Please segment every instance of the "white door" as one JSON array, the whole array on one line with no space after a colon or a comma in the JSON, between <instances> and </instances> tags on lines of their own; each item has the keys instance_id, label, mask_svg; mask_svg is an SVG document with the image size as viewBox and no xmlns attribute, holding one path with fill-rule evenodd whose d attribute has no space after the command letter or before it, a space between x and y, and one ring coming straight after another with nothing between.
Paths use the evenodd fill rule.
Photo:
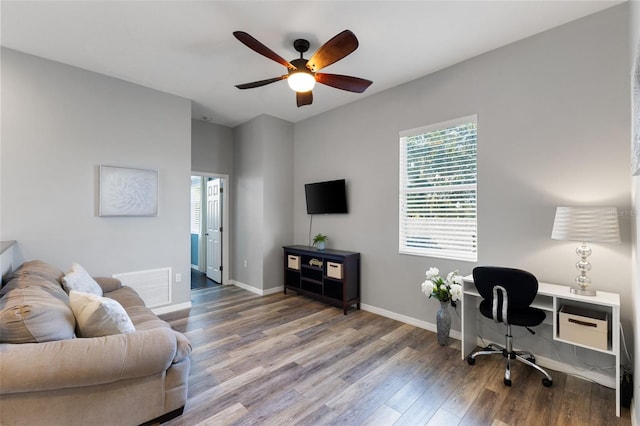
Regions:
<instances>
[{"instance_id":1,"label":"white door","mask_svg":"<svg viewBox=\"0 0 640 426\"><path fill-rule=\"evenodd\" d=\"M207 277L221 284L222 273L221 275L222 256L221 235L222 231L221 204L221 189L220 187L221 179L217 178L207 182L207 208L206 215L207 217L206 246L207 259L206 272Z\"/></svg>"}]
</instances>

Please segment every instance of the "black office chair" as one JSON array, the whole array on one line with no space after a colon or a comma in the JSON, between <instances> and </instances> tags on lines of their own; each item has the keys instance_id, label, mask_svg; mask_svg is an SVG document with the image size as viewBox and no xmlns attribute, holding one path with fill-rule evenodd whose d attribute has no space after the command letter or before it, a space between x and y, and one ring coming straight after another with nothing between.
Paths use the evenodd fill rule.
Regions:
<instances>
[{"instance_id":1,"label":"black office chair","mask_svg":"<svg viewBox=\"0 0 640 426\"><path fill-rule=\"evenodd\" d=\"M481 355L500 354L506 358L506 368L503 382L507 386L511 386L511 360L515 359L536 369L544 375L542 382L545 387L552 387L552 378L545 370L535 364L535 358L531 352L514 351L511 330L512 325L525 327L530 333L535 334L529 327L540 325L545 319L546 313L541 310L530 306L537 294L538 288L538 281L531 273L517 269L498 267L476 267L473 271L474 283L483 300L480 304L479 309L482 315L497 322L504 323L507 327L505 348L492 344L485 348L470 355L467 360L470 365L475 364L476 358Z\"/></svg>"}]
</instances>

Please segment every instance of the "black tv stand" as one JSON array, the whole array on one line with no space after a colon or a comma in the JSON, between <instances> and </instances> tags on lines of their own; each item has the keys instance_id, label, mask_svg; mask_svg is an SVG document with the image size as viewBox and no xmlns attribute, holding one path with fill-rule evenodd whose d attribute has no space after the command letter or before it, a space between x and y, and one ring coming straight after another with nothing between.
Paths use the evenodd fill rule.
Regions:
<instances>
[{"instance_id":1,"label":"black tv stand","mask_svg":"<svg viewBox=\"0 0 640 426\"><path fill-rule=\"evenodd\" d=\"M284 247L284 295L288 289L293 290L300 294L341 307L346 315L350 306L355 305L360 310L360 253L329 249L319 250L314 247L294 245Z\"/></svg>"}]
</instances>

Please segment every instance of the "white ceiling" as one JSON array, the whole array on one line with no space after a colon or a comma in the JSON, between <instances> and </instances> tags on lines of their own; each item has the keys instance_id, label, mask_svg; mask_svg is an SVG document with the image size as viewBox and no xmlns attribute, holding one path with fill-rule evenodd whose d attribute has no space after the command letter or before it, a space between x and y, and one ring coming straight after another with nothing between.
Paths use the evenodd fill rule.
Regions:
<instances>
[{"instance_id":1,"label":"white ceiling","mask_svg":"<svg viewBox=\"0 0 640 426\"><path fill-rule=\"evenodd\" d=\"M415 79L485 52L620 3L614 0L596 1L524 1L520 0L500 1L254 1L5 1L1 2L1 42L3 46L125 80L192 100L192 117L199 119L206 117L213 122L233 127L263 113L296 122ZM294 94L283 81L259 88L240 91L234 85L278 76L286 73L284 67L252 51L232 36L234 30L246 31L289 61L298 57L291 44L295 38L306 38L312 43L306 59L323 43L344 29L351 29L361 42L358 50L337 63L325 68L323 72L352 75L374 81L364 94L356 94L321 85L315 86L313 105L297 108Z\"/></svg>"}]
</instances>

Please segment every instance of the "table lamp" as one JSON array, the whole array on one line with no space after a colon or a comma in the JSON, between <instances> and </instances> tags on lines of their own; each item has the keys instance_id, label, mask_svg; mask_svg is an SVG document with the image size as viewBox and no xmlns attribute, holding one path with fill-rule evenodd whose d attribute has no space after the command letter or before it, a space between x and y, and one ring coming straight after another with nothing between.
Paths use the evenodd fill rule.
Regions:
<instances>
[{"instance_id":1,"label":"table lamp","mask_svg":"<svg viewBox=\"0 0 640 426\"><path fill-rule=\"evenodd\" d=\"M577 287L571 287L571 293L587 296L596 296L596 291L588 288L591 281L587 274L592 267L586 258L593 252L587 243L620 243L620 237L617 208L613 207L557 207L553 227L551 239L577 241L582 242L575 251L581 259L575 264L580 274L575 280Z\"/></svg>"}]
</instances>

